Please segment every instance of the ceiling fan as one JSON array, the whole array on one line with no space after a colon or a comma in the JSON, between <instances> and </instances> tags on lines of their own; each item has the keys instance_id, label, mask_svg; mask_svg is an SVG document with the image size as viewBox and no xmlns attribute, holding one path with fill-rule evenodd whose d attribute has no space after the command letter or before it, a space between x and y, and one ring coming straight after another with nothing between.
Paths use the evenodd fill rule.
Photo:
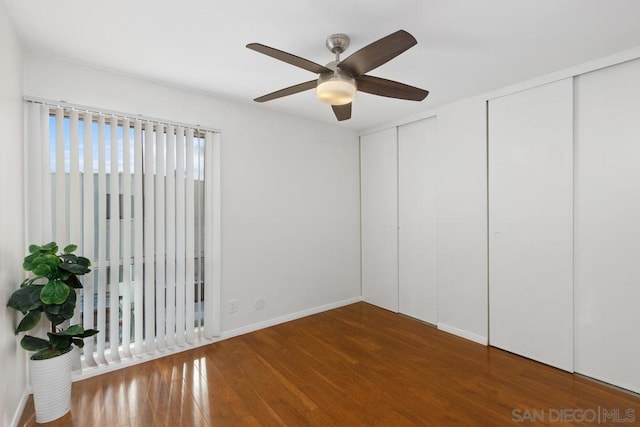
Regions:
<instances>
[{"instance_id":1,"label":"ceiling fan","mask_svg":"<svg viewBox=\"0 0 640 427\"><path fill-rule=\"evenodd\" d=\"M324 66L286 52L257 43L250 43L246 47L287 63L318 74L318 78L273 92L255 99L256 102L264 102L316 88L317 96L320 101L330 104L338 121L348 120L351 116L352 102L357 90L376 95L406 100L421 101L428 95L428 91L394 81L367 75L366 73L382 65L417 44L416 39L406 31L399 30L364 47L341 61L339 56L349 47L350 39L346 34L333 34L326 39L326 46L335 56L335 60Z\"/></svg>"}]
</instances>

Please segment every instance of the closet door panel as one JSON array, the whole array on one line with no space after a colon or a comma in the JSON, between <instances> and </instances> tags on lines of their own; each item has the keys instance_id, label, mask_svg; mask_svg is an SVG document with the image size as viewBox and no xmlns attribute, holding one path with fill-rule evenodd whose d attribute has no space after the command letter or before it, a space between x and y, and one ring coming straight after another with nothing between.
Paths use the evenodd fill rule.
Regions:
<instances>
[{"instance_id":1,"label":"closet door panel","mask_svg":"<svg viewBox=\"0 0 640 427\"><path fill-rule=\"evenodd\" d=\"M572 264L573 230L572 194L573 176L573 79L566 79L489 101L488 149L489 191L489 337L492 345L568 371L573 371L573 268Z\"/></svg>"},{"instance_id":2,"label":"closet door panel","mask_svg":"<svg viewBox=\"0 0 640 427\"><path fill-rule=\"evenodd\" d=\"M575 370L580 373L636 392L640 392L640 268L640 100L640 59L576 77L576 122L575 243Z\"/></svg>"},{"instance_id":3,"label":"closet door panel","mask_svg":"<svg viewBox=\"0 0 640 427\"><path fill-rule=\"evenodd\" d=\"M436 207L437 121L434 117L398 127L398 134L399 248L399 312L433 324L437 324L437 285L436 262Z\"/></svg>"},{"instance_id":4,"label":"closet door panel","mask_svg":"<svg viewBox=\"0 0 640 427\"><path fill-rule=\"evenodd\" d=\"M395 128L360 137L361 171L362 265L362 293L364 301L395 312L398 311L398 184L397 157L397 130Z\"/></svg>"},{"instance_id":5,"label":"closet door panel","mask_svg":"<svg viewBox=\"0 0 640 427\"><path fill-rule=\"evenodd\" d=\"M438 109L437 124L438 130L437 213L438 328L450 332L486 345L488 341L488 287L487 196L487 102L480 99L470 99Z\"/></svg>"}]
</instances>

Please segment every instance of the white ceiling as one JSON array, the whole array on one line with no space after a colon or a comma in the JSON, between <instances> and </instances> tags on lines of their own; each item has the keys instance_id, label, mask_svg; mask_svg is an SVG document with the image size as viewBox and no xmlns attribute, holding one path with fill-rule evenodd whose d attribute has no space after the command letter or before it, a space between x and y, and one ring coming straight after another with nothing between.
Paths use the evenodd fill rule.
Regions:
<instances>
[{"instance_id":1,"label":"white ceiling","mask_svg":"<svg viewBox=\"0 0 640 427\"><path fill-rule=\"evenodd\" d=\"M354 102L352 119L339 124L354 129L364 129L445 104L640 45L640 1L634 0L246 0L225 1L213 0L107 0L5 0L19 35L27 49L212 94L219 97L249 103L256 97L313 78L313 74L245 48L246 43L259 42L323 64L334 59L324 45L327 34L345 32L353 39L346 55L401 28L416 36L419 44L369 74L402 82L430 90L430 95L423 102L403 101L359 93ZM266 108L336 124L331 108L315 100L314 91L308 91L259 105Z\"/></svg>"}]
</instances>

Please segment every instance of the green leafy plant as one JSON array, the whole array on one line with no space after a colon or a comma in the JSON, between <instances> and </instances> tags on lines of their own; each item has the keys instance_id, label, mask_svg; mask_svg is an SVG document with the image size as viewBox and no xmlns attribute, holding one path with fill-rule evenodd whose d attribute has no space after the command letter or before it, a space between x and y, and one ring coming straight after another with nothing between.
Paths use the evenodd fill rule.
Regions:
<instances>
[{"instance_id":1,"label":"green leafy plant","mask_svg":"<svg viewBox=\"0 0 640 427\"><path fill-rule=\"evenodd\" d=\"M37 352L30 356L32 360L49 359L69 352L74 344L82 348L84 344L83 339L95 335L99 331L92 329L85 330L81 325L72 325L65 329L57 326L72 318L75 310L77 296L74 289L83 288L78 276L89 273L91 264L89 259L75 255L77 245L69 245L64 248L62 253L58 254L58 246L56 242L51 242L42 246L34 245L29 246L29 254L24 258L23 269L31 272L34 277L27 278L10 297L7 306L20 311L24 316L16 328L15 334L31 330L40 323L43 313L51 324L50 332L47 333L48 339L25 335L21 341L21 345L25 350Z\"/></svg>"}]
</instances>

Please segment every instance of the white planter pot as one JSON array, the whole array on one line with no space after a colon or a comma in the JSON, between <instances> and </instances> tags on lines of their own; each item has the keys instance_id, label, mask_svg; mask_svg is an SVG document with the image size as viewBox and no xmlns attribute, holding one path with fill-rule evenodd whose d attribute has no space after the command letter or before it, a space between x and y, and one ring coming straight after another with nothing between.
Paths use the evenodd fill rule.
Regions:
<instances>
[{"instance_id":1,"label":"white planter pot","mask_svg":"<svg viewBox=\"0 0 640 427\"><path fill-rule=\"evenodd\" d=\"M30 360L31 379L36 413L36 422L41 423L49 422L59 418L69 412L71 405L71 382L73 351L69 351L63 355L49 359L41 360Z\"/></svg>"}]
</instances>

